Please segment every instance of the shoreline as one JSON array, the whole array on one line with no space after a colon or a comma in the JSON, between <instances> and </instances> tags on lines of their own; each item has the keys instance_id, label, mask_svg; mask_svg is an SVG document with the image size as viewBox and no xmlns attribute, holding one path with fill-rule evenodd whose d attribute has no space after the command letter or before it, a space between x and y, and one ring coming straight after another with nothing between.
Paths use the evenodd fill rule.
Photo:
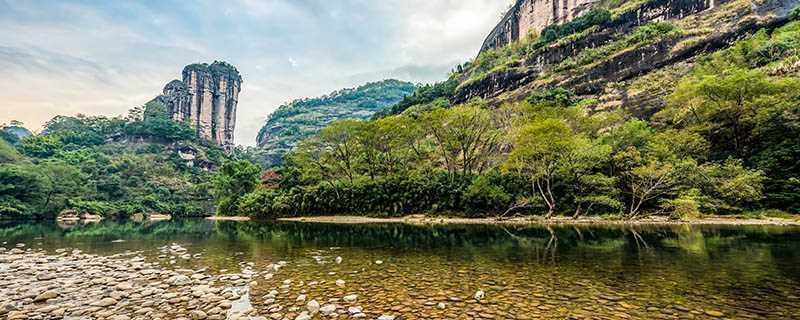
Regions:
<instances>
[{"instance_id":1,"label":"shoreline","mask_svg":"<svg viewBox=\"0 0 800 320\"><path fill-rule=\"evenodd\" d=\"M397 223L416 225L453 225L457 224L484 225L513 225L574 226L597 225L720 225L743 226L800 226L800 220L795 219L769 218L758 219L716 216L691 220L671 220L665 217L654 217L635 220L614 220L598 218L584 218L574 219L567 217L556 217L549 219L544 219L540 217L522 217L499 220L492 218L464 218L442 217L432 217L421 215L411 215L403 217L380 218L357 216L320 216L300 217L278 218L277 221L315 223L342 224L364 224Z\"/></svg>"}]
</instances>

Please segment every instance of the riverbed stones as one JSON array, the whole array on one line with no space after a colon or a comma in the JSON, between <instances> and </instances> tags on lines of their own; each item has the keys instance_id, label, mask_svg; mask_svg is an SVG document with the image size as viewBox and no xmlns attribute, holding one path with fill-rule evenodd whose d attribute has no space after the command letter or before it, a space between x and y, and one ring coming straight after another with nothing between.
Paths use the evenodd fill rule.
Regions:
<instances>
[{"instance_id":1,"label":"riverbed stones","mask_svg":"<svg viewBox=\"0 0 800 320\"><path fill-rule=\"evenodd\" d=\"M357 301L358 295L354 294L350 294L343 297L343 301L350 303Z\"/></svg>"},{"instance_id":2,"label":"riverbed stones","mask_svg":"<svg viewBox=\"0 0 800 320\"><path fill-rule=\"evenodd\" d=\"M706 309L705 314L712 317L720 317L724 316L724 313L721 312L716 310L707 310Z\"/></svg>"},{"instance_id":3,"label":"riverbed stones","mask_svg":"<svg viewBox=\"0 0 800 320\"><path fill-rule=\"evenodd\" d=\"M318 312L320 308L320 304L315 300L311 299L306 305L306 309L307 309L309 313L313 314Z\"/></svg>"},{"instance_id":4,"label":"riverbed stones","mask_svg":"<svg viewBox=\"0 0 800 320\"><path fill-rule=\"evenodd\" d=\"M58 297L58 293L54 291L48 290L36 296L33 300L33 302L44 302L51 299Z\"/></svg>"},{"instance_id":5,"label":"riverbed stones","mask_svg":"<svg viewBox=\"0 0 800 320\"><path fill-rule=\"evenodd\" d=\"M226 319L225 310L232 308L228 298L239 298L237 294L231 293L221 297L222 288L218 287L219 277L209 275L188 280L186 274L197 274L194 270L169 270L147 261L135 252L128 252L107 256L84 254L80 251L59 250L55 255L49 255L43 251L37 249L20 252L0 252L0 319L51 319L55 318L137 320L148 318L159 319Z\"/></svg>"},{"instance_id":6,"label":"riverbed stones","mask_svg":"<svg viewBox=\"0 0 800 320\"><path fill-rule=\"evenodd\" d=\"M190 316L192 320L202 320L207 318L208 317L206 313L200 310L194 310L190 312Z\"/></svg>"},{"instance_id":7,"label":"riverbed stones","mask_svg":"<svg viewBox=\"0 0 800 320\"><path fill-rule=\"evenodd\" d=\"M90 304L91 306L102 307L106 307L114 305L118 303L116 299L108 297L109 298L104 298L93 302Z\"/></svg>"}]
</instances>

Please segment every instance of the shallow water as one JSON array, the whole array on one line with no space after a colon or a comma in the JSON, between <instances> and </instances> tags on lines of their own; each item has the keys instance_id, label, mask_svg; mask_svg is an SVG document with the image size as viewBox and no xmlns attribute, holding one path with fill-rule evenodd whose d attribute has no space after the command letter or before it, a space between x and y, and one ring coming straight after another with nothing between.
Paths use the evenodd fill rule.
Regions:
<instances>
[{"instance_id":1,"label":"shallow water","mask_svg":"<svg viewBox=\"0 0 800 320\"><path fill-rule=\"evenodd\" d=\"M293 306L305 308L307 300L328 301L352 294L358 295L356 302L337 301L340 306L360 306L371 319L383 314L401 316L397 319L470 319L474 318L553 319L575 318L598 319L704 319L708 318L755 319L800 319L800 228L763 226L691 226L639 227L602 226L588 227L412 226L399 224L343 225L296 223L213 222L204 219L141 223L101 223L69 226L52 223L0 223L0 242L8 249L20 243L50 251L63 248L77 248L90 253L107 254L136 251L168 268L207 268L213 272L238 272L250 262L259 274L258 284L250 289L251 304L263 315L269 315L263 296L273 289L281 292L275 302L286 309ZM158 247L175 243L188 249L191 259L163 253ZM260 276L268 272L267 266L280 260L288 263L270 279ZM480 301L473 298L478 290L486 294ZM299 294L307 295L306 301L296 301ZM336 280L344 280L344 286L335 284Z\"/></svg>"}]
</instances>

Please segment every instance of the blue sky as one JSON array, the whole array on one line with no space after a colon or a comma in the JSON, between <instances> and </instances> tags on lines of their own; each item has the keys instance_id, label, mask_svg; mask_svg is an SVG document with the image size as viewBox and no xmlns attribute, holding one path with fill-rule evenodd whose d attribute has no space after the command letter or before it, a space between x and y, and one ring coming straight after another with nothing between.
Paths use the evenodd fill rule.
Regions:
<instances>
[{"instance_id":1,"label":"blue sky","mask_svg":"<svg viewBox=\"0 0 800 320\"><path fill-rule=\"evenodd\" d=\"M431 82L444 79L453 66L474 57L483 39L497 21L510 0L333 0L133 1L0 1L0 123L15 119L25 122L27 127L36 130L47 120L58 114L118 115L156 96L168 81L179 77L183 66L190 63L224 60L236 65L244 79L238 111L236 139L238 144L253 145L258 130L268 114L283 102L297 98L320 95L338 89L390 77L415 82Z\"/></svg>"}]
</instances>

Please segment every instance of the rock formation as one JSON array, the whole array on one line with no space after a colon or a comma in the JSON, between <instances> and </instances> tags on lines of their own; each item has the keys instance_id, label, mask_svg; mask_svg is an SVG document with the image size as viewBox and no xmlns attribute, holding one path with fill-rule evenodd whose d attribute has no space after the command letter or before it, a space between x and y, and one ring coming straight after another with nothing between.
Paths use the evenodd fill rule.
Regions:
<instances>
[{"instance_id":1,"label":"rock formation","mask_svg":"<svg viewBox=\"0 0 800 320\"><path fill-rule=\"evenodd\" d=\"M182 73L182 80L173 80L164 87L163 92L156 100L164 104L174 120L188 123L191 127L196 128L199 137L213 142L227 149L232 148L233 144L237 105L242 79L236 68L225 62L216 61L211 64L192 64L185 67Z\"/></svg>"},{"instance_id":2,"label":"rock formation","mask_svg":"<svg viewBox=\"0 0 800 320\"><path fill-rule=\"evenodd\" d=\"M589 32L574 34L572 38L559 40L526 53L524 57L482 75L477 75L471 69L457 76L460 84L451 98L451 103L462 103L477 97L496 105L509 101L519 101L528 96L532 91L558 87L567 89L584 98L591 98L599 100L598 109L609 109L624 105L629 111L638 116L645 117L655 112L664 105L669 86L687 68L704 55L728 47L733 43L762 29L771 30L790 21L790 11L797 10L798 0L769 0L747 1L719 0L646 0L635 6L607 7L602 3L594 4L593 8L610 10L613 14L611 21ZM519 0L502 21L490 34L484 49L538 28L539 24L521 24L526 18L521 18L534 0ZM673 26L680 31L670 35L653 37L644 42L624 43L625 39L638 28L657 22ZM589 3L578 0L572 18L578 16ZM546 17L550 16L547 12L530 15ZM600 55L591 56L586 52L604 52Z\"/></svg>"},{"instance_id":3,"label":"rock formation","mask_svg":"<svg viewBox=\"0 0 800 320\"><path fill-rule=\"evenodd\" d=\"M486 38L481 48L481 52L487 49L498 48L524 37L529 33L538 33L548 25L567 22L587 12L593 7L601 1L599 0L517 0L516 2Z\"/></svg>"}]
</instances>

